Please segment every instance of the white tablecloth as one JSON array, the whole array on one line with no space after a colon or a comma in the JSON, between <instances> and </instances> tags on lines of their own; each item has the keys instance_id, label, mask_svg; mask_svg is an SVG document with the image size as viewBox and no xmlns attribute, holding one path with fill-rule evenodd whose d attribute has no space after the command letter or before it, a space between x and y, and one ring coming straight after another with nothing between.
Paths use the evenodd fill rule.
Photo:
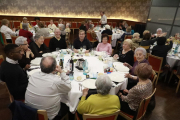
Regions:
<instances>
[{"instance_id":1,"label":"white tablecloth","mask_svg":"<svg viewBox=\"0 0 180 120\"><path fill-rule=\"evenodd\" d=\"M69 105L70 112L72 112L76 111L77 106L79 102L79 98L82 96L82 92L83 91L79 90L79 83L82 83L74 80L71 83L72 87L71 91L67 94L69 95L61 95L61 101L67 105L68 107ZM105 64L96 57L88 56L89 57L85 56L82 58L87 59L88 63L88 65L90 68L90 73L93 72L93 73L96 72L104 73L103 67ZM113 81L113 86L110 91L110 94L114 95L118 93L119 89L120 90L126 89L128 81L127 78L124 78L124 81L120 83L119 83L116 85ZM75 67L74 72L74 76L83 75L82 71L78 71ZM64 67L67 62L69 58L70 60L70 55L65 55L64 60ZM57 59L58 61L58 56Z\"/></svg>"},{"instance_id":2,"label":"white tablecloth","mask_svg":"<svg viewBox=\"0 0 180 120\"><path fill-rule=\"evenodd\" d=\"M168 56L166 57L167 61L167 62L170 66L170 68L173 68L175 66L180 66L180 58L177 56Z\"/></svg>"}]
</instances>

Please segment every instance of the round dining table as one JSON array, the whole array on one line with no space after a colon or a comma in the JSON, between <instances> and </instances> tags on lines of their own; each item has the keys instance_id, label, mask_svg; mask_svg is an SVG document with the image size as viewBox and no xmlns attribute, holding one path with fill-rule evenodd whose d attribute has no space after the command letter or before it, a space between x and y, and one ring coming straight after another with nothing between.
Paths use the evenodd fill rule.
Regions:
<instances>
[{"instance_id":1,"label":"round dining table","mask_svg":"<svg viewBox=\"0 0 180 120\"><path fill-rule=\"evenodd\" d=\"M78 76L83 76L83 71L79 70L75 67L76 66L76 62L74 65L74 79L72 80L71 81L71 91L67 94L61 95L61 102L65 103L69 108L70 112L74 113L75 112L79 102L80 98L82 95L82 91L85 87L82 84L83 81L80 82L76 80L75 79ZM108 73L104 73L104 66L107 66L107 63L106 63L101 60L98 59L100 58L96 55L91 55L89 52L89 56L85 56L85 54L80 55L76 54L74 55L74 59L80 59L82 58L88 62L89 74L90 78L92 78L95 72L96 73L101 73L106 74ZM113 79L112 82L112 87L109 93L110 94L114 95L118 93L119 89L120 90L126 89L128 81L128 79L127 78L123 78L120 83L116 82L113 82ZM64 57L64 69L68 61L71 57L71 55L69 54L65 54ZM35 72L40 72L40 68L27 72L28 76L31 77L31 75ZM35 68L39 67L39 63L35 65L31 64L31 68ZM57 54L58 54L56 58L57 64L59 63L59 57L60 55L58 51ZM112 60L112 62L118 62L115 60L113 60L113 58L108 56L107 58ZM94 91L91 93L95 93L93 92L97 90L95 89L90 89L89 92L92 91ZM111 73L119 72L114 69L115 70ZM36 58L40 61L41 58ZM84 81L89 79L86 78ZM124 73L122 72L122 74L126 74ZM94 80L96 80L95 78Z\"/></svg>"}]
</instances>

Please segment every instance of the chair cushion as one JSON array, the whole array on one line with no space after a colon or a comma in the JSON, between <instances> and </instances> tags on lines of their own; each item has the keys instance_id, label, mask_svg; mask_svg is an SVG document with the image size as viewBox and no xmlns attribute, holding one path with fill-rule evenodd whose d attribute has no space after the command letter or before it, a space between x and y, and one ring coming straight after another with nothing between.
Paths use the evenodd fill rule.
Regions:
<instances>
[{"instance_id":1,"label":"chair cushion","mask_svg":"<svg viewBox=\"0 0 180 120\"><path fill-rule=\"evenodd\" d=\"M124 112L120 111L120 112L129 117L133 119L135 117Z\"/></svg>"}]
</instances>

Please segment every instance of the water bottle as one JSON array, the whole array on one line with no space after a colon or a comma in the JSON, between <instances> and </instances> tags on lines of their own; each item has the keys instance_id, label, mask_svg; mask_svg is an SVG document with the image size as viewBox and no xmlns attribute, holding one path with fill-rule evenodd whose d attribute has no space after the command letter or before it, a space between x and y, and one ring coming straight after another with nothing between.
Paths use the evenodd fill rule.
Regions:
<instances>
[{"instance_id":1,"label":"water bottle","mask_svg":"<svg viewBox=\"0 0 180 120\"><path fill-rule=\"evenodd\" d=\"M86 75L87 75L88 67L88 63L86 59L83 63L83 74Z\"/></svg>"},{"instance_id":2,"label":"water bottle","mask_svg":"<svg viewBox=\"0 0 180 120\"><path fill-rule=\"evenodd\" d=\"M60 59L63 59L64 61L64 55L61 49L60 55Z\"/></svg>"},{"instance_id":3,"label":"water bottle","mask_svg":"<svg viewBox=\"0 0 180 120\"><path fill-rule=\"evenodd\" d=\"M179 45L177 43L177 45L175 48L174 53L175 55L178 51Z\"/></svg>"}]
</instances>

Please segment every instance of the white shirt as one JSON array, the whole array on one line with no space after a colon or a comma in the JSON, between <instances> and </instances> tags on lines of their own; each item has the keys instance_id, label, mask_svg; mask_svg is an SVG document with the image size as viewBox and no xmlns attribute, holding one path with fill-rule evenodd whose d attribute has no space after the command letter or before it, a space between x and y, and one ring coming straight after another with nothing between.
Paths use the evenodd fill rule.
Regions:
<instances>
[{"instance_id":1,"label":"white shirt","mask_svg":"<svg viewBox=\"0 0 180 120\"><path fill-rule=\"evenodd\" d=\"M16 36L16 33L10 29L10 28L5 25L2 25L1 30L1 32L5 34L5 38L7 39L11 39L11 35Z\"/></svg>"},{"instance_id":2,"label":"white shirt","mask_svg":"<svg viewBox=\"0 0 180 120\"><path fill-rule=\"evenodd\" d=\"M51 24L53 25L49 24L48 27L50 30L54 32L55 29L57 28L55 24Z\"/></svg>"},{"instance_id":3,"label":"white shirt","mask_svg":"<svg viewBox=\"0 0 180 120\"><path fill-rule=\"evenodd\" d=\"M45 109L47 112L48 118L51 120L57 115L60 109L61 95L63 95L68 94L68 93L71 89L71 83L68 76L64 73L61 73L61 77L53 74L52 73L48 74L41 72L35 72L29 79L29 81L28 86L25 95L25 103L30 106L37 109Z\"/></svg>"},{"instance_id":4,"label":"white shirt","mask_svg":"<svg viewBox=\"0 0 180 120\"><path fill-rule=\"evenodd\" d=\"M107 22L107 16L106 18L105 13L102 17L101 15L101 24L106 24Z\"/></svg>"},{"instance_id":5,"label":"white shirt","mask_svg":"<svg viewBox=\"0 0 180 120\"><path fill-rule=\"evenodd\" d=\"M8 63L15 64L19 64L17 59L17 61L16 61L7 57L6 56L6 60Z\"/></svg>"}]
</instances>

